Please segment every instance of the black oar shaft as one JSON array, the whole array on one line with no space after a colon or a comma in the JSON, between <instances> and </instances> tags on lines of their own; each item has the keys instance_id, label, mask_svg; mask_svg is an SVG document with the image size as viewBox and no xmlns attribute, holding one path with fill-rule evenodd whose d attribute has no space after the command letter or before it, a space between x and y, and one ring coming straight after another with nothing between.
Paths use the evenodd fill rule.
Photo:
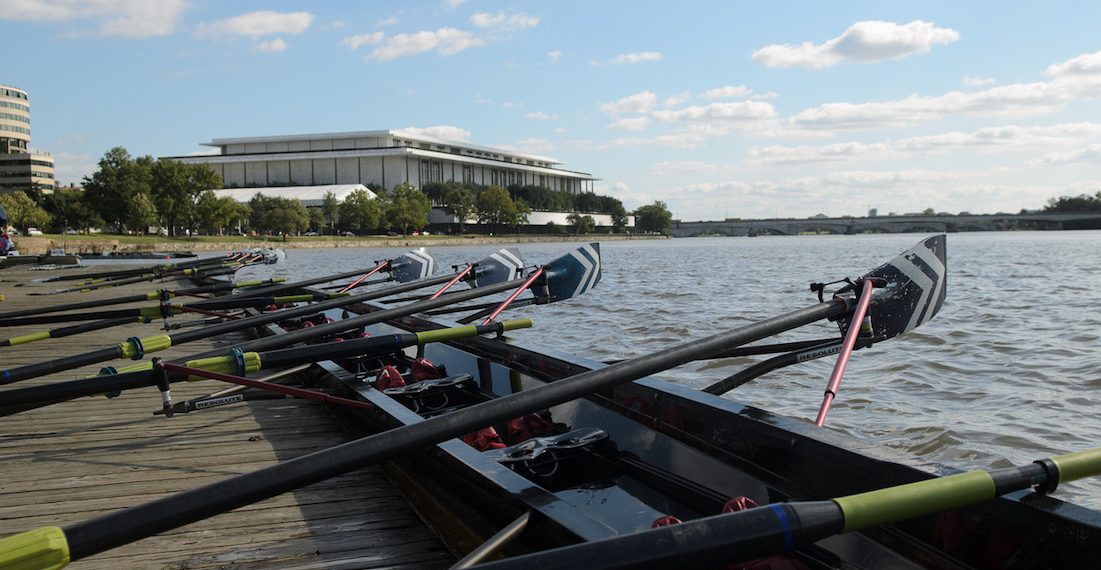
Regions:
<instances>
[{"instance_id":1,"label":"black oar shaft","mask_svg":"<svg viewBox=\"0 0 1101 570\"><path fill-rule=\"evenodd\" d=\"M14 346L52 338L60 338L135 322L140 319L132 317L122 317L111 319L57 328L39 333L14 337L0 341L0 346Z\"/></svg>"},{"instance_id":2,"label":"black oar shaft","mask_svg":"<svg viewBox=\"0 0 1101 570\"><path fill-rule=\"evenodd\" d=\"M301 289L309 286L359 275L371 270L372 269L362 269L353 271L295 282L254 289L240 294L236 297L275 296L283 292ZM210 308L207 301L198 301L192 305L204 308Z\"/></svg>"},{"instance_id":3,"label":"black oar shaft","mask_svg":"<svg viewBox=\"0 0 1101 570\"><path fill-rule=\"evenodd\" d=\"M42 282L52 282L67 281L96 278L105 278L154 273L162 271L183 269L202 265L223 263L227 259L223 257L211 257L177 263L137 267L131 269L84 273L71 275L57 276L42 280Z\"/></svg>"},{"instance_id":4,"label":"black oar shaft","mask_svg":"<svg viewBox=\"0 0 1101 570\"><path fill-rule=\"evenodd\" d=\"M224 334L346 305L445 282L450 277L441 276L434 278L416 281L385 289L327 301L308 306L276 311L244 319L217 324L190 331L167 335L171 346ZM0 371L0 384L7 384L105 361L124 357L122 350L118 345L110 348ZM205 353L198 357L222 354L224 349Z\"/></svg>"},{"instance_id":5,"label":"black oar shaft","mask_svg":"<svg viewBox=\"0 0 1101 570\"><path fill-rule=\"evenodd\" d=\"M157 300L160 296L160 290L146 293L107 299L103 299L25 309L0 314L0 322L5 319L51 313L61 312L129 303ZM165 291L171 296L196 295L226 291L239 287L259 285L265 283L270 284L270 281L243 283L216 283L198 287Z\"/></svg>"},{"instance_id":6,"label":"black oar shaft","mask_svg":"<svg viewBox=\"0 0 1101 570\"><path fill-rule=\"evenodd\" d=\"M13 327L76 321L86 321L108 319L114 319L122 317L128 317L135 318L143 315L143 308L128 308L100 311L95 311L72 314L47 314L0 320L0 327Z\"/></svg>"},{"instance_id":7,"label":"black oar shaft","mask_svg":"<svg viewBox=\"0 0 1101 570\"><path fill-rule=\"evenodd\" d=\"M7 370L0 371L0 384L7 384L66 370L70 370L84 366L124 357L122 346L116 345L102 349L81 354L58 358L47 361L27 365Z\"/></svg>"},{"instance_id":8,"label":"black oar shaft","mask_svg":"<svg viewBox=\"0 0 1101 570\"><path fill-rule=\"evenodd\" d=\"M75 560L323 480L414 450L429 446L483 427L601 391L727 349L826 318L840 316L848 309L845 302L827 302L789 313L773 319L581 374L404 427L392 430L148 503L94 518L65 528L71 557Z\"/></svg>"}]
</instances>

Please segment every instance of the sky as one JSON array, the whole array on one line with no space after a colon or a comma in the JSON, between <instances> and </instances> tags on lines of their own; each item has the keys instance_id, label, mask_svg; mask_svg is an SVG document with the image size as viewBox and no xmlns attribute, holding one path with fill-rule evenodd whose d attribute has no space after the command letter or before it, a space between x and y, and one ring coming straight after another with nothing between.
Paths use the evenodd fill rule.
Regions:
<instances>
[{"instance_id":1,"label":"sky","mask_svg":"<svg viewBox=\"0 0 1101 570\"><path fill-rule=\"evenodd\" d=\"M552 157L566 168L599 177L594 191L620 198L629 210L661 199L679 220L864 215L873 207L882 215L923 211L990 213L1042 208L1051 197L1101 192L1101 2L821 2L431 1L0 0L0 33L6 52L0 60L0 82L29 91L33 148L53 153L60 184L79 183L111 147L124 146L132 155L175 156L211 152L201 144L216 138L414 128L434 136Z\"/></svg>"}]
</instances>

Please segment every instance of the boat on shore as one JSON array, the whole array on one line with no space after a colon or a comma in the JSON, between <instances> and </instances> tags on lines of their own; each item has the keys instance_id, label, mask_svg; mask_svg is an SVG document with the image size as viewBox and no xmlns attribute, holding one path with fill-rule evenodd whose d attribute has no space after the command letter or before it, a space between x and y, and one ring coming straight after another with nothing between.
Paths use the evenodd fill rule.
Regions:
<instances>
[{"instance_id":1,"label":"boat on shore","mask_svg":"<svg viewBox=\"0 0 1101 570\"><path fill-rule=\"evenodd\" d=\"M261 336L217 361L229 367L203 373L197 359L184 366L158 366L147 380L120 369L117 378L136 378L126 389L198 375L240 383L245 371L314 361L297 379L317 397L333 404L363 439L282 464L65 528L63 533L80 557L376 462L387 461L391 474L422 513L467 563L499 567L657 567L850 568L1089 567L1101 549L1101 513L1049 497L1059 481L1100 473L1098 452L1045 459L1029 466L965 474L722 396L721 391L792 364L886 341L931 320L945 299L945 237L936 235L860 278L834 286L818 285L819 303L766 321L626 361L609 364L542 350L536 338L505 338L506 326L494 320L508 302L546 303L564 300L593 288L599 282L599 249L594 243L514 279L518 256L501 253L503 277L477 282L490 260L457 268L449 286L462 279L487 291L515 291L506 302L466 307L472 315L451 319L456 304L478 298L466 292L403 300L368 299L270 320L256 328ZM704 357L775 353L728 384L698 391L654 378L653 373ZM841 338L766 346L749 344L821 319L837 320ZM442 285L445 276L430 279L431 259L421 258L419 280ZM231 403L220 394L176 413ZM397 348L367 351L364 347L412 336ZM284 348L303 341L313 343L303 348ZM838 390L831 381L826 403ZM166 400L163 414L178 409ZM484 318L481 329L468 324Z\"/></svg>"}]
</instances>

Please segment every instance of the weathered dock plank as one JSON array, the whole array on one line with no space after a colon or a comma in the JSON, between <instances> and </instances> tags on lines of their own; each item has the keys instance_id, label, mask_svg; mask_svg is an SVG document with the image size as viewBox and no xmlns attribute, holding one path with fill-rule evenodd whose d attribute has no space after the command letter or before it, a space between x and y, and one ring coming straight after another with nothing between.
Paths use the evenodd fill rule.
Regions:
<instances>
[{"instance_id":1,"label":"weathered dock plank","mask_svg":"<svg viewBox=\"0 0 1101 570\"><path fill-rule=\"evenodd\" d=\"M46 525L63 526L329 447L349 439L320 403L287 399L260 400L169 417L152 415L160 406L159 392L152 389L131 391L113 399L93 396L0 418L0 537ZM378 468L367 468L75 562L73 568L313 568L446 567L455 560L417 516ZM160 334L160 323L138 324L0 349L0 370L110 346L130 337ZM27 294L59 288L58 284L20 287L14 286L50 274L26 269L0 270L0 313L41 305L130 295L172 284L145 283L84 293L43 296ZM38 384L72 380L97 373L102 366L129 364L117 362L94 365L0 388L0 400L5 391ZM157 354L168 359L196 353L245 339L240 334L177 346ZM214 381L173 384L173 399L180 401L227 387ZM48 326L0 327L0 339L52 328Z\"/></svg>"}]
</instances>

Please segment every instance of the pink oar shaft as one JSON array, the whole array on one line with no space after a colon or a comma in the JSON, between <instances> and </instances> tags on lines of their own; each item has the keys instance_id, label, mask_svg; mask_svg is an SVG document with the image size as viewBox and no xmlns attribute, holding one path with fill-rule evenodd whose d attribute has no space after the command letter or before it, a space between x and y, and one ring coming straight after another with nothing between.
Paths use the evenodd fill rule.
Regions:
<instances>
[{"instance_id":1,"label":"pink oar shaft","mask_svg":"<svg viewBox=\"0 0 1101 570\"><path fill-rule=\"evenodd\" d=\"M339 293L343 293L355 287L360 283L372 275L380 271L390 263L388 261L380 264L368 272L340 290Z\"/></svg>"},{"instance_id":2,"label":"pink oar shaft","mask_svg":"<svg viewBox=\"0 0 1101 570\"><path fill-rule=\"evenodd\" d=\"M467 265L465 268L439 290L429 297L429 300L436 299L464 277L470 273L474 266L475 265Z\"/></svg>"},{"instance_id":3,"label":"pink oar shaft","mask_svg":"<svg viewBox=\"0 0 1101 570\"><path fill-rule=\"evenodd\" d=\"M869 306L874 287L871 279L865 279L859 300L849 324L838 359L831 375L816 421L816 426L823 426L830 407L835 396L861 328L866 313Z\"/></svg>"},{"instance_id":4,"label":"pink oar shaft","mask_svg":"<svg viewBox=\"0 0 1101 570\"><path fill-rule=\"evenodd\" d=\"M319 392L232 375L170 363L162 363L168 371L187 374L221 381L258 389L285 394L297 398L314 400L326 403L366 409L375 409L373 405L365 402L338 397Z\"/></svg>"},{"instance_id":5,"label":"pink oar shaft","mask_svg":"<svg viewBox=\"0 0 1101 570\"><path fill-rule=\"evenodd\" d=\"M480 325L486 325L490 323L514 301L520 294L531 286L535 280L543 274L545 270L544 267L539 267L530 277L484 320Z\"/></svg>"}]
</instances>

